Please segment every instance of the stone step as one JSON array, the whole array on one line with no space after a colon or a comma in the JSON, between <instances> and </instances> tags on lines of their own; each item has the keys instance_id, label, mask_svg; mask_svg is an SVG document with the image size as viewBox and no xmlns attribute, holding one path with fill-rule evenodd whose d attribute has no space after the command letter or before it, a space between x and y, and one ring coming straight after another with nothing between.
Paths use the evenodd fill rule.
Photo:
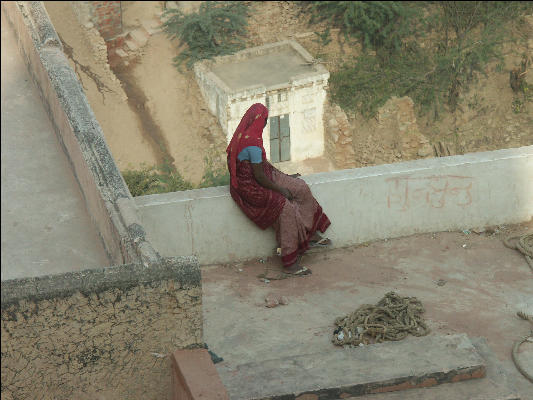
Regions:
<instances>
[{"instance_id":1,"label":"stone step","mask_svg":"<svg viewBox=\"0 0 533 400\"><path fill-rule=\"evenodd\" d=\"M127 58L128 55L127 54L122 48L118 48L114 50L116 51L115 52L118 57L123 58Z\"/></svg>"},{"instance_id":2,"label":"stone step","mask_svg":"<svg viewBox=\"0 0 533 400\"><path fill-rule=\"evenodd\" d=\"M429 388L419 389L414 389L409 391L409 400L456 400L460 399L477 400L521 400L520 396L511 387L508 382L507 374L501 363L491 350L484 338L472 338L471 341L475 348L485 361L486 367L486 378L479 380L475 379L452 384L448 383ZM390 392L369 396L369 400L406 400L406 392Z\"/></svg>"},{"instance_id":3,"label":"stone step","mask_svg":"<svg viewBox=\"0 0 533 400\"><path fill-rule=\"evenodd\" d=\"M313 399L317 400L346 398L362 395L428 387L445 383L485 377L485 362L465 334L456 335L410 338L397 342L390 342L356 348L334 349L330 351L257 361L239 365L232 365L227 362L218 363L216 367L221 379L229 394L231 400L288 399Z\"/></svg>"}]
</instances>

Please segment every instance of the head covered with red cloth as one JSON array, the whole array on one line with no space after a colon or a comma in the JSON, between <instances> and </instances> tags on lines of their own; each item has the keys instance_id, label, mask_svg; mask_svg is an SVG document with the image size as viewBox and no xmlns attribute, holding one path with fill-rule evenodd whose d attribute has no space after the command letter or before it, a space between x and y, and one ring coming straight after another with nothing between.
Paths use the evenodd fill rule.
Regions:
<instances>
[{"instance_id":1,"label":"head covered with red cloth","mask_svg":"<svg viewBox=\"0 0 533 400\"><path fill-rule=\"evenodd\" d=\"M250 107L242 118L227 148L227 152L229 160L229 169L231 180L231 185L236 188L238 187L236 176L236 167L237 157L243 149L249 146L256 146L261 148L263 153L263 159L266 158L263 142L262 135L268 116L268 109L260 103L256 103Z\"/></svg>"}]
</instances>

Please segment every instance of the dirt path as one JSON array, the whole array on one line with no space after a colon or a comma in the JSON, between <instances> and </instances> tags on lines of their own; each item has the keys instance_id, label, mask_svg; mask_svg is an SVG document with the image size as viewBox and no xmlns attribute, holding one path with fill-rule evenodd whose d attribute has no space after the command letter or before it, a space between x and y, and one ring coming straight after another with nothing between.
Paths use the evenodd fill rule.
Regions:
<instances>
[{"instance_id":1,"label":"dirt path","mask_svg":"<svg viewBox=\"0 0 533 400\"><path fill-rule=\"evenodd\" d=\"M122 67L114 69L114 73L121 82L124 90L127 94L129 107L138 119L141 127L141 133L144 138L150 145L153 151L156 155L157 165L167 165L173 169L176 169L175 161L168 151L168 143L161 129L152 116L152 114L146 107L148 99L133 73L134 64L127 67Z\"/></svg>"},{"instance_id":2,"label":"dirt path","mask_svg":"<svg viewBox=\"0 0 533 400\"><path fill-rule=\"evenodd\" d=\"M81 27L68 2L47 2L46 7L56 29L66 45L65 51L78 75L108 143L120 169L137 168L143 165L161 165L166 163L176 168L184 178L198 184L204 173L206 156L212 158L216 167L224 167L226 142L218 122L208 111L192 73L188 71L181 73L172 65L172 59L177 55L176 45L169 40L164 33L154 33L145 46L139 50L136 58L126 66L111 69L108 64L105 43L98 35L90 35L94 28ZM123 2L123 23L125 31L135 29L144 21L154 18L162 9L162 2L131 2Z\"/></svg>"},{"instance_id":3,"label":"dirt path","mask_svg":"<svg viewBox=\"0 0 533 400\"><path fill-rule=\"evenodd\" d=\"M175 46L163 33L151 36L138 62L129 72L131 80L143 92L146 99L143 113L149 113L154 122L159 128L165 140L169 156L174 159L175 165L182 175L193 182L198 183L202 177L204 169L204 158L211 153L217 154L218 161L222 160L226 144L222 131L216 119L208 111L192 73L187 71L180 73L172 64L172 60L176 53ZM119 74L120 79L126 78Z\"/></svg>"},{"instance_id":4,"label":"dirt path","mask_svg":"<svg viewBox=\"0 0 533 400\"><path fill-rule=\"evenodd\" d=\"M79 24L69 2L53 1L47 1L45 6L56 29L65 44L64 49L83 86L88 99L95 114L103 130L105 138L118 165L121 170L131 167L136 168L143 163L151 165L156 163L156 156L148 142L143 138L136 114L132 112L127 101L127 96L107 64L107 52L105 43L95 30L83 27Z\"/></svg>"}]
</instances>

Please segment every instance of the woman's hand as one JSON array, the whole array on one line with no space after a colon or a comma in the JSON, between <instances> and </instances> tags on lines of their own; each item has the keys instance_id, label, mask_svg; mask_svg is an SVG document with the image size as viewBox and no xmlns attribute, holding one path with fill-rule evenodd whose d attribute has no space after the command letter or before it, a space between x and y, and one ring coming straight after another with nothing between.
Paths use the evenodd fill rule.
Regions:
<instances>
[{"instance_id":1,"label":"woman's hand","mask_svg":"<svg viewBox=\"0 0 533 400\"><path fill-rule=\"evenodd\" d=\"M254 176L259 185L271 190L277 191L289 200L293 200L293 196L291 192L286 188L280 186L274 183L269 179L265 176L263 168L262 163L252 163L252 168Z\"/></svg>"},{"instance_id":2,"label":"woman's hand","mask_svg":"<svg viewBox=\"0 0 533 400\"><path fill-rule=\"evenodd\" d=\"M284 187L280 188L280 193L289 200L292 201L294 197L293 196L291 192L286 188L282 188Z\"/></svg>"}]
</instances>

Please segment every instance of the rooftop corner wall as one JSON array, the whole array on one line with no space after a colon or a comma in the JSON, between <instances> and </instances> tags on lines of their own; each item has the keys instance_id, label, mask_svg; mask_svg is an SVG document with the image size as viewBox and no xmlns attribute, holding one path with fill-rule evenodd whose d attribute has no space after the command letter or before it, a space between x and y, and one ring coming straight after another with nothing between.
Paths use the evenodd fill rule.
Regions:
<instances>
[{"instance_id":1,"label":"rooftop corner wall","mask_svg":"<svg viewBox=\"0 0 533 400\"><path fill-rule=\"evenodd\" d=\"M1 2L2 10L15 32L19 49L36 86L81 190L87 210L114 267L30 278L1 281L2 398L84 398L88 395L131 399L166 398L170 392L171 371L167 355L178 349L203 344L200 271L197 258L191 257L163 258L147 239L135 204L104 139L103 133L93 113L81 86L62 51L62 46L42 2Z\"/></svg>"},{"instance_id":2,"label":"rooftop corner wall","mask_svg":"<svg viewBox=\"0 0 533 400\"><path fill-rule=\"evenodd\" d=\"M533 146L422 160L315 174L303 177L332 222L327 234L337 248L374 240L404 236L417 233L453 230L527 221L533 216ZM261 231L245 216L231 198L228 187L217 187L190 191L135 197L148 237L165 256L193 254L197 256L201 264L229 262L273 255L276 244L272 230ZM185 221L178 230L175 221Z\"/></svg>"}]
</instances>

